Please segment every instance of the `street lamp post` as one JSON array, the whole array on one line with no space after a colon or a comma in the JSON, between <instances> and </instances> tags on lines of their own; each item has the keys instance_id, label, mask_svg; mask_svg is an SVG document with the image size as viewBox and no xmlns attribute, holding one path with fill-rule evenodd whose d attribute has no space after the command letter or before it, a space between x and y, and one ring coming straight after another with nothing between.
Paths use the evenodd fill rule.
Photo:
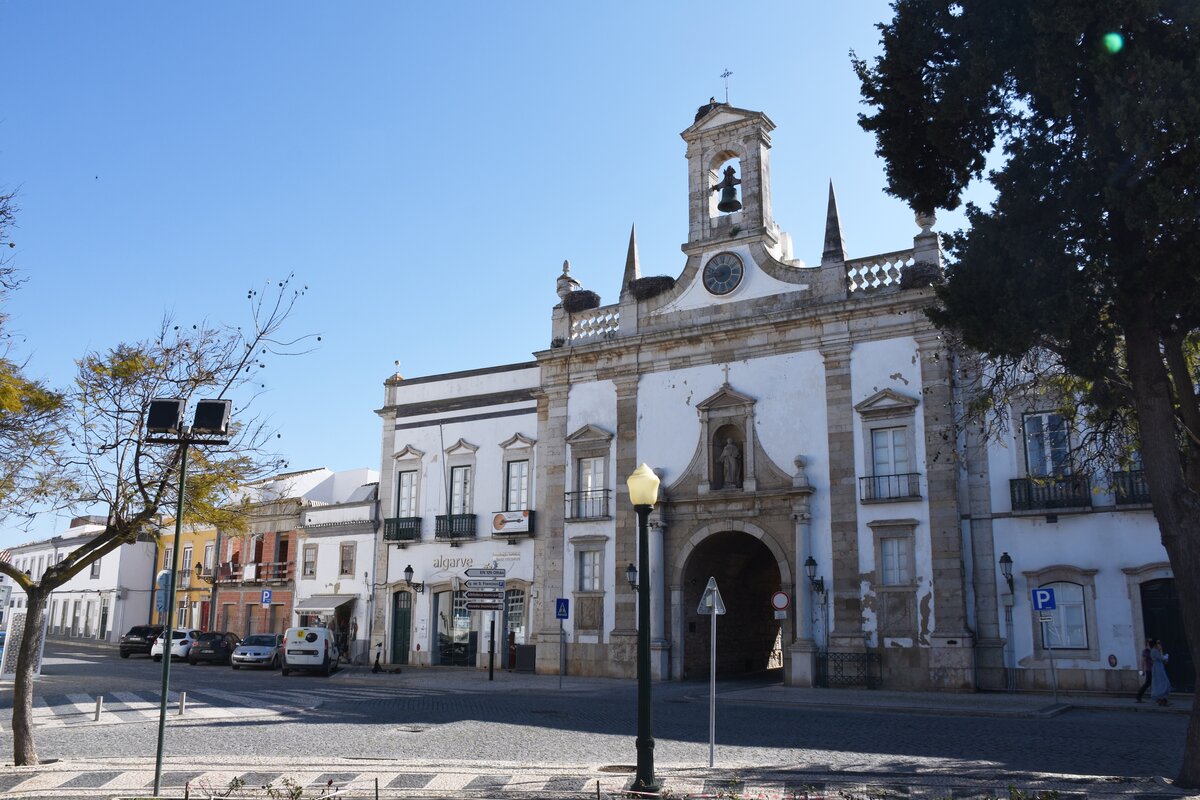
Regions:
<instances>
[{"instance_id":1,"label":"street lamp post","mask_svg":"<svg viewBox=\"0 0 1200 800\"><path fill-rule=\"evenodd\" d=\"M638 729L636 742L637 762L633 791L656 794L661 787L654 775L654 742L652 728L650 657L650 586L651 570L649 560L648 517L657 499L660 480L644 462L627 479L630 498L638 518L638 558L642 574L637 584L638 604L637 678L638 682Z\"/></svg>"},{"instance_id":2,"label":"street lamp post","mask_svg":"<svg viewBox=\"0 0 1200 800\"><path fill-rule=\"evenodd\" d=\"M202 400L197 403L193 425L189 428L182 424L186 403L185 399L152 399L146 418L146 430L151 435L144 440L148 444L167 444L180 446L179 482L171 567L166 589L167 609L164 630L163 668L153 793L156 798L160 792L165 730L165 722L173 639L173 611L180 556L180 541L183 518L186 483L187 453L190 444L228 444L228 440L221 438L227 434L231 404L230 400Z\"/></svg>"}]
</instances>

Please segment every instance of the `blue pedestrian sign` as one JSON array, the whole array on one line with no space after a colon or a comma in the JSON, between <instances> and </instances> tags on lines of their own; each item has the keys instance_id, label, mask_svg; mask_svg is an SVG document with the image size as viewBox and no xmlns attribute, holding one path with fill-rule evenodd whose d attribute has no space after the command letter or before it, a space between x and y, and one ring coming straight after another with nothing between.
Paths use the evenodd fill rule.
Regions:
<instances>
[{"instance_id":1,"label":"blue pedestrian sign","mask_svg":"<svg viewBox=\"0 0 1200 800\"><path fill-rule=\"evenodd\" d=\"M1056 605L1055 596L1053 588L1047 587L1032 589L1032 600L1034 610L1039 611L1056 609Z\"/></svg>"},{"instance_id":2,"label":"blue pedestrian sign","mask_svg":"<svg viewBox=\"0 0 1200 800\"><path fill-rule=\"evenodd\" d=\"M562 620L569 618L569 598L556 598L556 618Z\"/></svg>"},{"instance_id":3,"label":"blue pedestrian sign","mask_svg":"<svg viewBox=\"0 0 1200 800\"><path fill-rule=\"evenodd\" d=\"M271 603L272 597L272 590L268 589L263 589L261 595L261 602L264 607L269 607Z\"/></svg>"}]
</instances>

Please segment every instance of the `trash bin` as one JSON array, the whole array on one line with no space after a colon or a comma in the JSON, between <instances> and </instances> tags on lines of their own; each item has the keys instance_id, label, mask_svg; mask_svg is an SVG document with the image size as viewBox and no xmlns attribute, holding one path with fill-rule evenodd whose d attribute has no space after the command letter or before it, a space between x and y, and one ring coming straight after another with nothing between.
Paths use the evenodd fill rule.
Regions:
<instances>
[{"instance_id":1,"label":"trash bin","mask_svg":"<svg viewBox=\"0 0 1200 800\"><path fill-rule=\"evenodd\" d=\"M536 645L528 644L530 645L516 645L516 672L522 672L533 673L536 669Z\"/></svg>"}]
</instances>

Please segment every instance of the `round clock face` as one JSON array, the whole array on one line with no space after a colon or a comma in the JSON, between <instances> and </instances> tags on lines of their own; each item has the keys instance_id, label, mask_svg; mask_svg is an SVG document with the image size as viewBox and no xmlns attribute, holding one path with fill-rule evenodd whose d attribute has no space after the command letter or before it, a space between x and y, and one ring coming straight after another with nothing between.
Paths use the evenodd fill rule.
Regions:
<instances>
[{"instance_id":1,"label":"round clock face","mask_svg":"<svg viewBox=\"0 0 1200 800\"><path fill-rule=\"evenodd\" d=\"M724 295L733 291L741 282L743 275L743 266L740 258L732 253L724 252L716 255L707 262L703 272L703 281L707 290L714 295Z\"/></svg>"}]
</instances>

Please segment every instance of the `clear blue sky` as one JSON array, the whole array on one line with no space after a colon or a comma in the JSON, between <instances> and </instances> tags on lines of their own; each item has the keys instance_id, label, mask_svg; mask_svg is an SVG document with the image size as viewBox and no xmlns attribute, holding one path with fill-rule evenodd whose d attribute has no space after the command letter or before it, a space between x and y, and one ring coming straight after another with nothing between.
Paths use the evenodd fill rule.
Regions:
<instances>
[{"instance_id":1,"label":"clear blue sky","mask_svg":"<svg viewBox=\"0 0 1200 800\"><path fill-rule=\"evenodd\" d=\"M849 253L855 257L911 246L912 212L883 193L883 167L855 116L863 109L847 52L877 53L876 23L891 17L887 2L440 3L20 3L0 2L0 27L9 74L0 108L0 186L19 191L14 260L28 280L7 308L33 375L64 385L83 352L150 335L164 312L241 323L247 289L292 272L309 287L291 330L323 335L319 351L270 365L260 409L272 415L291 468L379 466L382 384L400 359L405 377L523 361L549 344L555 281L565 258L583 285L616 302L631 223L637 224L643 275L680 273L687 230L687 187L682 132L709 96L725 97L721 71L730 69L729 102L773 118L772 178L775 219L794 239L796 255L812 265L820 260L828 181L835 181ZM3 545L51 533L67 521L42 519L28 532L9 529ZM938 229L957 227L962 217L944 214Z\"/></svg>"}]
</instances>

